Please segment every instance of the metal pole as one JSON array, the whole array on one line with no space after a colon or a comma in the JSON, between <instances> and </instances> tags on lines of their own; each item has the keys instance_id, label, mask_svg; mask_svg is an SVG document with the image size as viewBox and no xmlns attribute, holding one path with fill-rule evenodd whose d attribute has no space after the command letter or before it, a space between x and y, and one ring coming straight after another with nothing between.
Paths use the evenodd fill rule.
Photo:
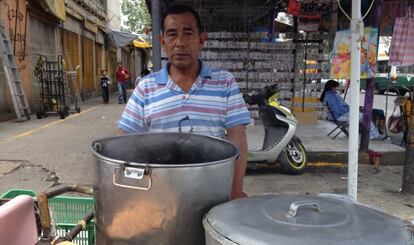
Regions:
<instances>
[{"instance_id":1,"label":"metal pole","mask_svg":"<svg viewBox=\"0 0 414 245\"><path fill-rule=\"evenodd\" d=\"M307 51L308 42L307 44L308 39L308 35L306 31L305 33L305 40L304 44L305 52L304 63L303 76L304 74L303 80L302 103L302 112L304 112L305 104L305 99L306 93L305 95L306 85L306 78L307 72L306 74L307 66Z\"/></svg>"},{"instance_id":2,"label":"metal pole","mask_svg":"<svg viewBox=\"0 0 414 245\"><path fill-rule=\"evenodd\" d=\"M152 23L152 53L153 71L159 71L161 68L161 48L159 39L160 31L160 1L158 0L153 0L151 1Z\"/></svg>"},{"instance_id":3,"label":"metal pole","mask_svg":"<svg viewBox=\"0 0 414 245\"><path fill-rule=\"evenodd\" d=\"M297 56L298 52L297 48L299 47L297 40L298 40L298 18L299 17L295 16L293 18L293 37L294 47L293 51L292 51L294 55L293 62L293 69L292 67L293 75L294 73L292 80L291 78L292 84L292 98L295 98L295 93L296 89L295 84L296 84L295 79L300 76L296 76L297 70ZM291 103L291 109L293 112L294 103Z\"/></svg>"},{"instance_id":4,"label":"metal pole","mask_svg":"<svg viewBox=\"0 0 414 245\"><path fill-rule=\"evenodd\" d=\"M385 134L384 139L387 140L389 139L388 134L388 130L386 121L388 117L388 102L389 86L389 82L391 78L391 70L388 71L387 84L386 96L385 113ZM387 63L387 68L388 66L388 61Z\"/></svg>"},{"instance_id":5,"label":"metal pole","mask_svg":"<svg viewBox=\"0 0 414 245\"><path fill-rule=\"evenodd\" d=\"M349 120L349 132L348 175L348 195L357 200L358 157L359 112L359 104L360 72L361 44L361 40L363 33L363 24L361 16L361 0L352 0L352 9L351 32L351 73L350 96L351 96Z\"/></svg>"}]
</instances>

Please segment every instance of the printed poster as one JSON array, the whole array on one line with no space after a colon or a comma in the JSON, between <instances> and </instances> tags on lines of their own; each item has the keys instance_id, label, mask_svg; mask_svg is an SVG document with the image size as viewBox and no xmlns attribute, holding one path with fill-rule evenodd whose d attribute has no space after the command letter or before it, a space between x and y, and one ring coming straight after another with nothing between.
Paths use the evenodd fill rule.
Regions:
<instances>
[{"instance_id":1,"label":"printed poster","mask_svg":"<svg viewBox=\"0 0 414 245\"><path fill-rule=\"evenodd\" d=\"M334 42L334 48L332 52L331 59L331 78L336 79L350 79L350 67L351 59L350 61L351 49L350 45L351 35L351 30L346 30L342 31L337 31ZM362 39L361 48L361 79L375 77L377 55L378 29L376 28L367 27L363 29L365 34Z\"/></svg>"},{"instance_id":2,"label":"printed poster","mask_svg":"<svg viewBox=\"0 0 414 245\"><path fill-rule=\"evenodd\" d=\"M368 72L367 77L370 78L374 78L376 77L377 65L377 57L379 37L378 36L378 28L371 28L370 35L370 37L368 41L368 53L367 66Z\"/></svg>"}]
</instances>

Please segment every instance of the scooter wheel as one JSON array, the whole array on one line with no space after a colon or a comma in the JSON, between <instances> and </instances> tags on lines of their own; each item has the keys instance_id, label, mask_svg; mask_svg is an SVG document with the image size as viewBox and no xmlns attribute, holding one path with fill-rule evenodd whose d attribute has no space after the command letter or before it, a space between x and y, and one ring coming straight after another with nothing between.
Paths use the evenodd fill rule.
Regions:
<instances>
[{"instance_id":1,"label":"scooter wheel","mask_svg":"<svg viewBox=\"0 0 414 245\"><path fill-rule=\"evenodd\" d=\"M298 138L293 138L281 153L278 158L284 173L295 175L300 174L303 172L306 166L307 162L307 156L305 148Z\"/></svg>"}]
</instances>

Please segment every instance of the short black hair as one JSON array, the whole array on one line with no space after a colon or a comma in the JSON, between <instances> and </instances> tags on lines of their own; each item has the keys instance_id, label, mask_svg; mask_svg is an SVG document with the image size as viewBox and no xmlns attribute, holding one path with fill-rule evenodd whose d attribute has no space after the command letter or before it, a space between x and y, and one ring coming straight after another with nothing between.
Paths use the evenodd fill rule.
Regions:
<instances>
[{"instance_id":1,"label":"short black hair","mask_svg":"<svg viewBox=\"0 0 414 245\"><path fill-rule=\"evenodd\" d=\"M161 31L164 32L164 22L166 17L170 15L176 15L188 13L194 16L195 19L197 23L197 27L199 32L202 32L203 30L203 26L202 26L200 17L197 11L195 11L192 7L182 4L175 4L177 5L173 5L167 9L162 18L161 23Z\"/></svg>"},{"instance_id":2,"label":"short black hair","mask_svg":"<svg viewBox=\"0 0 414 245\"><path fill-rule=\"evenodd\" d=\"M320 97L320 101L323 102L324 102L324 97L325 99L326 92L331 91L334 87L338 87L339 85L339 83L337 81L333 80L328 80L325 85L324 89Z\"/></svg>"},{"instance_id":3,"label":"short black hair","mask_svg":"<svg viewBox=\"0 0 414 245\"><path fill-rule=\"evenodd\" d=\"M145 68L145 69L142 70L141 75L141 76L145 76L151 73L150 72L149 70Z\"/></svg>"}]
</instances>

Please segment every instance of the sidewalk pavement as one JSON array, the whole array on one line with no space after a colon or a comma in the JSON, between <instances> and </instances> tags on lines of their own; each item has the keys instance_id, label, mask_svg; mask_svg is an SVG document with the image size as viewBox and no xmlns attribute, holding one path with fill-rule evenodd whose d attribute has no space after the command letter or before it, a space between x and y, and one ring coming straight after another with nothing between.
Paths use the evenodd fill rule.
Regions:
<instances>
[{"instance_id":1,"label":"sidewalk pavement","mask_svg":"<svg viewBox=\"0 0 414 245\"><path fill-rule=\"evenodd\" d=\"M302 141L307 151L309 163L309 166L314 168L337 167L343 168L346 167L348 156L348 138L345 134L341 133L337 138L333 139L333 136L326 136L330 131L336 127L334 123L322 120L318 120L316 124L311 124L307 125L299 124L297 129L296 134ZM379 153L381 155L378 164L383 165L402 165L405 157L405 149L397 144L401 142L401 135L392 135L393 139L386 139L370 140L369 145L369 150ZM247 135L249 139L249 149L260 150L263 141L264 129L262 125L249 126L247 128ZM366 152L359 152L359 164L370 164L369 154Z\"/></svg>"},{"instance_id":2,"label":"sidewalk pavement","mask_svg":"<svg viewBox=\"0 0 414 245\"><path fill-rule=\"evenodd\" d=\"M325 120L318 120L316 124L308 125L299 125L296 133L302 141L308 153L309 159L311 166L323 166L327 159L332 163L346 163L348 158L348 137L342 133L335 139L331 136L326 135L337 126L333 123ZM392 138L384 139L370 140L369 145L369 150L379 153L381 156L379 160L379 165L402 165L405 159L405 148L398 145L401 141L401 135L390 135ZM359 164L370 164L369 154L366 152L359 152Z\"/></svg>"}]
</instances>

